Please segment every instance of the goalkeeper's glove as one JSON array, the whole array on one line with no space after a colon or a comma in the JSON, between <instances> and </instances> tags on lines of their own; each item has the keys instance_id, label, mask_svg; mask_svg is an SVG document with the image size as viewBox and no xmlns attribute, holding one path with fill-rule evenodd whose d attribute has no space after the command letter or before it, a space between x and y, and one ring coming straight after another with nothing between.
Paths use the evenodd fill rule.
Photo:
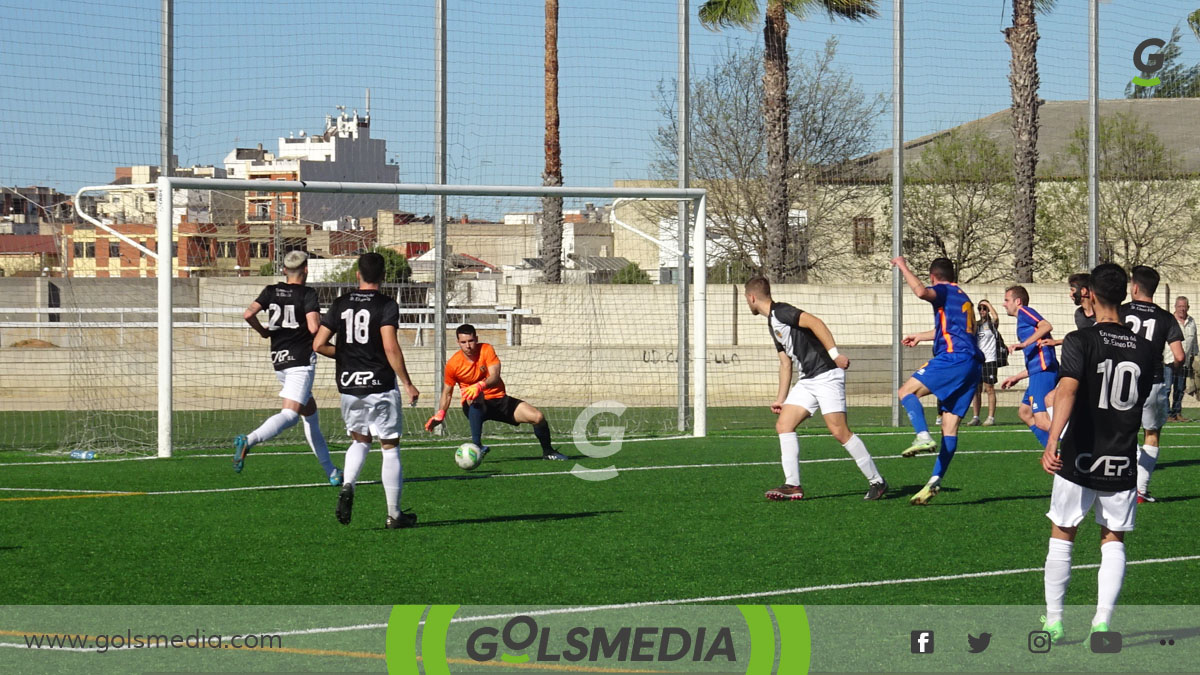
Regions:
<instances>
[{"instance_id":1,"label":"goalkeeper's glove","mask_svg":"<svg viewBox=\"0 0 1200 675\"><path fill-rule=\"evenodd\" d=\"M483 382L479 382L465 388L462 393L463 400L469 404L471 403L483 392L484 386Z\"/></svg>"},{"instance_id":2,"label":"goalkeeper's glove","mask_svg":"<svg viewBox=\"0 0 1200 675\"><path fill-rule=\"evenodd\" d=\"M425 430L431 432L435 427L443 422L446 414L446 410L438 410L424 425Z\"/></svg>"}]
</instances>

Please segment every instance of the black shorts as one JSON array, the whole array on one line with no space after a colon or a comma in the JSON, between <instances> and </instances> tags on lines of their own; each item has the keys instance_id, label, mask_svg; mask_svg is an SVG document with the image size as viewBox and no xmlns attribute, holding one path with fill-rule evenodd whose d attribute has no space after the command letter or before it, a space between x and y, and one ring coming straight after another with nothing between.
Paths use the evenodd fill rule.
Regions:
<instances>
[{"instance_id":1,"label":"black shorts","mask_svg":"<svg viewBox=\"0 0 1200 675\"><path fill-rule=\"evenodd\" d=\"M994 361L982 363L982 383L992 384L996 384L998 380L998 364Z\"/></svg>"},{"instance_id":2,"label":"black shorts","mask_svg":"<svg viewBox=\"0 0 1200 675\"><path fill-rule=\"evenodd\" d=\"M502 398L482 399L482 404L485 410L485 421L498 421L514 426L521 424L515 420L515 411L523 401L510 396L506 395ZM463 402L462 409L464 416L468 414L469 405ZM480 400L476 399L475 405L481 405Z\"/></svg>"}]
</instances>

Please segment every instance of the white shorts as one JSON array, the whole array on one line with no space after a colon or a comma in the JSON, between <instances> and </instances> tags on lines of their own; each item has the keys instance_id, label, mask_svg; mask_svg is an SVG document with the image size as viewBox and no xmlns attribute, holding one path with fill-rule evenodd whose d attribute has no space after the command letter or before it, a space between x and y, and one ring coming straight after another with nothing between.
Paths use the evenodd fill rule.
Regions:
<instances>
[{"instance_id":1,"label":"white shorts","mask_svg":"<svg viewBox=\"0 0 1200 675\"><path fill-rule=\"evenodd\" d=\"M813 377L800 379L790 390L784 404L802 407L814 414L819 411L824 414L842 412L846 411L845 378L845 371L836 367L834 369Z\"/></svg>"},{"instance_id":2,"label":"white shorts","mask_svg":"<svg viewBox=\"0 0 1200 675\"><path fill-rule=\"evenodd\" d=\"M400 392L396 389L360 396L341 394L341 412L348 433L370 434L375 439L390 440L399 438L402 434L402 409Z\"/></svg>"},{"instance_id":3,"label":"white shorts","mask_svg":"<svg viewBox=\"0 0 1200 675\"><path fill-rule=\"evenodd\" d=\"M1169 407L1169 387L1162 383L1154 383L1145 402L1142 413L1142 429L1159 430L1165 425Z\"/></svg>"},{"instance_id":4,"label":"white shorts","mask_svg":"<svg viewBox=\"0 0 1200 675\"><path fill-rule=\"evenodd\" d=\"M1063 528L1076 527L1081 523L1088 510L1095 506L1095 519L1097 523L1111 531L1130 531L1134 529L1137 499L1135 489L1117 492L1103 492L1081 486L1055 474L1054 478L1050 509L1046 515L1056 525Z\"/></svg>"},{"instance_id":5,"label":"white shorts","mask_svg":"<svg viewBox=\"0 0 1200 675\"><path fill-rule=\"evenodd\" d=\"M279 397L298 402L303 406L310 399L315 373L315 362L313 365L293 367L275 371L276 376L282 388Z\"/></svg>"}]
</instances>

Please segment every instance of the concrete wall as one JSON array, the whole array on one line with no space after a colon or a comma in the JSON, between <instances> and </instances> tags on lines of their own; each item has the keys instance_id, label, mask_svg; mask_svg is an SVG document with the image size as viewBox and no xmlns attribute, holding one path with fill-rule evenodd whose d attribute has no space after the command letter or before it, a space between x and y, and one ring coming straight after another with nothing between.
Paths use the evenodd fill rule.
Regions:
<instances>
[{"instance_id":1,"label":"concrete wall","mask_svg":"<svg viewBox=\"0 0 1200 675\"><path fill-rule=\"evenodd\" d=\"M677 367L675 289L669 286L501 287L497 301L531 311L521 325L519 346L505 346L503 331L485 333L504 363L504 379L514 394L544 406L578 406L613 398L631 406L673 406ZM105 409L153 409L154 403L155 330L151 328L70 329L48 323L36 328L0 328L0 410ZM267 344L246 328L209 327L176 330L176 399L179 409L207 410L273 407L278 388L267 358ZM774 297L821 316L852 363L847 379L851 405L885 405L891 401L891 312L889 286L798 286L777 286ZM763 318L750 315L737 286L709 287L709 394L711 406L763 405L775 395L779 363ZM153 280L73 279L63 294L63 306L103 306L107 303L153 306ZM176 279L177 304L208 307L245 306L270 278ZM1073 309L1064 284L1029 286L1033 306L1056 326L1056 337L1073 329ZM438 376L430 346L416 347L413 331L402 331L401 338L410 372L430 402ZM60 279L0 279L0 290L11 303L43 303L46 282L65 283ZM930 306L905 293L905 333L923 331L933 326ZM325 408L336 402L331 361L321 359L315 395ZM905 377L930 356L929 346L903 350ZM976 300L986 297L999 307L1004 292L1001 286L971 286L965 290ZM39 337L58 347L38 349L11 347L23 337ZM1169 300L1180 294L1200 299L1200 283L1172 286ZM1015 322L1005 315L1000 328L1007 342L1015 342ZM1016 405L1018 391L1001 395L1002 405ZM1001 376L1020 371L1019 358ZM1157 296L1167 306L1166 287Z\"/></svg>"}]
</instances>

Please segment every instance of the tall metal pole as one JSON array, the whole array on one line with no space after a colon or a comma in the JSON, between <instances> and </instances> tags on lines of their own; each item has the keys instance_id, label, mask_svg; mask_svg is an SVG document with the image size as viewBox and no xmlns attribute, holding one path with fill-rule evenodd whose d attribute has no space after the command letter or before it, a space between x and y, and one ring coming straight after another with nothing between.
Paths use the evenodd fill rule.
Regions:
<instances>
[{"instance_id":1,"label":"tall metal pole","mask_svg":"<svg viewBox=\"0 0 1200 675\"><path fill-rule=\"evenodd\" d=\"M435 267L433 327L435 355L431 401L436 401L436 397L442 386L442 369L447 359L445 327L446 323L446 195L438 195L435 199L434 230ZM447 79L446 0L435 0L435 184L446 185L447 177Z\"/></svg>"},{"instance_id":2,"label":"tall metal pole","mask_svg":"<svg viewBox=\"0 0 1200 675\"><path fill-rule=\"evenodd\" d=\"M1099 135L1098 60L1098 0L1090 0L1089 13L1089 80L1088 99L1089 121L1088 162L1088 232L1087 269L1093 269L1098 263L1099 215L1099 184L1098 171Z\"/></svg>"},{"instance_id":3,"label":"tall metal pole","mask_svg":"<svg viewBox=\"0 0 1200 675\"><path fill-rule=\"evenodd\" d=\"M892 257L902 255L903 214L903 129L904 98L903 93L903 0L893 0L893 91L892 104L893 110L892 217ZM892 392L900 388L902 380L902 355L903 319L902 304L904 285L900 270L893 268L892 280ZM898 398L891 395L892 426L900 426L900 410Z\"/></svg>"},{"instance_id":4,"label":"tall metal pole","mask_svg":"<svg viewBox=\"0 0 1200 675\"><path fill-rule=\"evenodd\" d=\"M681 199L678 203L678 241L680 252L679 261L677 334L678 338L677 358L678 402L677 430L683 432L687 426L689 353L688 348L688 308L689 286L688 225L689 203ZM677 78L678 118L678 188L688 188L690 181L689 163L690 101L689 60L690 56L689 11L689 0L678 0L678 74ZM697 334L696 340L704 340L705 336ZM698 275L704 270L697 270Z\"/></svg>"},{"instance_id":5,"label":"tall metal pole","mask_svg":"<svg viewBox=\"0 0 1200 675\"><path fill-rule=\"evenodd\" d=\"M162 0L162 15L160 25L161 48L160 61L160 154L161 158L160 173L164 176L173 176L173 150L173 0Z\"/></svg>"},{"instance_id":6,"label":"tall metal pole","mask_svg":"<svg viewBox=\"0 0 1200 675\"><path fill-rule=\"evenodd\" d=\"M173 319L172 280L173 276L172 197L172 188L166 176L161 176L157 179L156 232L156 245L155 249L157 298L157 447L159 457L171 457L173 445L172 429L173 403L172 379L173 367Z\"/></svg>"}]
</instances>

